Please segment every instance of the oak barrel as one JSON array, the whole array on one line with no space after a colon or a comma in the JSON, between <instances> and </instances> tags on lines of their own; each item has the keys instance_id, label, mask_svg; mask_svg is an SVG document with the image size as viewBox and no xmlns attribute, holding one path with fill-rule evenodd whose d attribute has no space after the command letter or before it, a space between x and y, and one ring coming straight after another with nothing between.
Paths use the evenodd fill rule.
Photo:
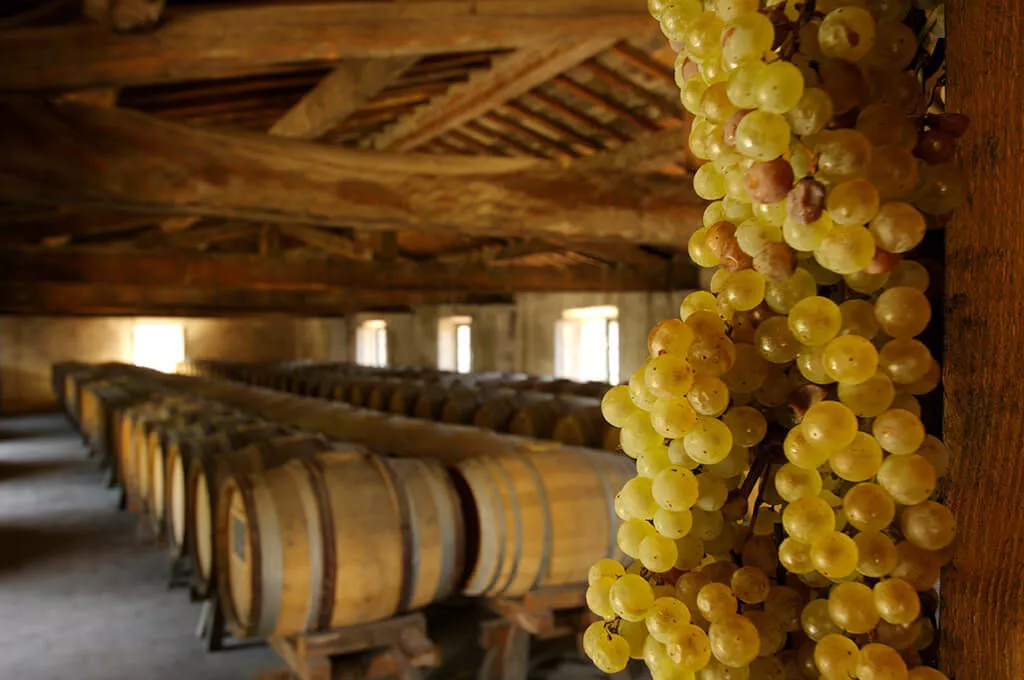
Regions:
<instances>
[{"instance_id":1,"label":"oak barrel","mask_svg":"<svg viewBox=\"0 0 1024 680\"><path fill-rule=\"evenodd\" d=\"M217 560L226 567L218 570L218 587L226 620L235 637L286 635L338 628L382 619L444 598L458 590L463 564L462 522L459 499L452 481L441 465L430 460L386 458L340 449L305 460L297 460L264 474L232 474L222 482L219 492L216 539Z\"/></svg>"},{"instance_id":2,"label":"oak barrel","mask_svg":"<svg viewBox=\"0 0 1024 680\"><path fill-rule=\"evenodd\" d=\"M599 403L573 409L557 417L552 433L552 439L570 446L581 446L595 448L603 448L607 430L610 426L605 422Z\"/></svg>"},{"instance_id":3,"label":"oak barrel","mask_svg":"<svg viewBox=\"0 0 1024 680\"><path fill-rule=\"evenodd\" d=\"M591 406L599 407L599 402L593 399L579 397L561 396L551 400L531 402L518 408L509 423L509 432L521 436L542 439L552 439L557 420L564 414Z\"/></svg>"}]
</instances>

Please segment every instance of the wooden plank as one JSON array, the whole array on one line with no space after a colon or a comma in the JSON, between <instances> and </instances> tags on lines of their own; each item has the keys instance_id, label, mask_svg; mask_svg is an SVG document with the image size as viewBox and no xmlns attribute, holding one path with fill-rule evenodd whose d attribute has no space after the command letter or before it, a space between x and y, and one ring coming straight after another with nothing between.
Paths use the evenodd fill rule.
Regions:
<instances>
[{"instance_id":1,"label":"wooden plank","mask_svg":"<svg viewBox=\"0 0 1024 680\"><path fill-rule=\"evenodd\" d=\"M628 91L634 96L643 100L656 109L664 116L672 120L680 120L683 116L684 110L678 100L673 102L659 94L653 93L621 74L594 60L581 63L580 68L589 72L614 88Z\"/></svg>"},{"instance_id":2,"label":"wooden plank","mask_svg":"<svg viewBox=\"0 0 1024 680\"><path fill-rule=\"evenodd\" d=\"M80 212L59 216L54 216L35 223L20 223L15 229L7 226L0 227L0 244L27 241L40 241L44 239L65 239L72 241L77 238L85 238L135 230L158 222L161 217L154 215L142 215L119 212L100 211L98 212Z\"/></svg>"},{"instance_id":3,"label":"wooden plank","mask_svg":"<svg viewBox=\"0 0 1024 680\"><path fill-rule=\"evenodd\" d=\"M613 150L603 152L578 161L578 166L592 169L623 170L628 169L634 172L656 172L666 165L680 163L693 170L699 167L700 161L692 156L689 150L688 143L691 116L687 113L687 117L682 125L675 126L653 134L644 135Z\"/></svg>"},{"instance_id":4,"label":"wooden plank","mask_svg":"<svg viewBox=\"0 0 1024 680\"><path fill-rule=\"evenodd\" d=\"M578 98L588 102L611 113L617 117L628 121L641 129L649 131L657 131L662 128L659 124L637 114L621 105L608 99L587 87L564 75L553 78L551 82L557 87L571 93Z\"/></svg>"},{"instance_id":5,"label":"wooden plank","mask_svg":"<svg viewBox=\"0 0 1024 680\"><path fill-rule=\"evenodd\" d=\"M157 286L61 283L24 283L0 281L0 313L12 314L127 315L228 315L272 312L300 316L318 315L331 316L371 310L400 309L427 304L485 304L494 302L507 303L510 297L458 291L373 291L358 289L345 289L326 292L307 291L256 290L248 288L210 288L185 285Z\"/></svg>"},{"instance_id":6,"label":"wooden plank","mask_svg":"<svg viewBox=\"0 0 1024 680\"><path fill-rule=\"evenodd\" d=\"M126 32L152 29L160 21L165 5L164 0L83 0L83 15L117 32Z\"/></svg>"},{"instance_id":7,"label":"wooden plank","mask_svg":"<svg viewBox=\"0 0 1024 680\"><path fill-rule=\"evenodd\" d=\"M969 115L972 125L960 142L959 160L968 180L970 201L956 211L946 231L944 392L945 440L953 453L948 500L960 526L952 566L944 573L941 584L942 666L949 677L959 680L987 680L1019 678L1024 667L1024 506L1020 500L1024 482L1024 423L1020 411L1024 398L1024 383L1019 379L1022 335L1019 310L1024 303L1024 234L1019 227L1024 217L1021 187L1024 183L1024 124L1024 83L1018 77L1024 67L1024 7L1018 2L947 2L948 109Z\"/></svg>"},{"instance_id":8,"label":"wooden plank","mask_svg":"<svg viewBox=\"0 0 1024 680\"><path fill-rule=\"evenodd\" d=\"M348 227L387 231L404 229L469 236L609 240L682 246L701 222L703 202L677 179L611 170L595 171L531 159L395 154L352 150L258 136L192 128L130 111L48 102L29 97L0 97L0 200L45 204L63 203L136 211L218 217L231 220Z\"/></svg>"},{"instance_id":9,"label":"wooden plank","mask_svg":"<svg viewBox=\"0 0 1024 680\"><path fill-rule=\"evenodd\" d=\"M366 146L381 150L410 150L493 109L525 93L563 71L605 50L614 41L595 37L581 42L540 45L495 58L490 69L473 73L465 84L452 87L448 94L419 109L367 141Z\"/></svg>"},{"instance_id":10,"label":"wooden plank","mask_svg":"<svg viewBox=\"0 0 1024 680\"><path fill-rule=\"evenodd\" d=\"M561 137L577 145L573 148L585 155L606 147L600 140L580 134L577 130L557 119L530 108L517 101L507 103L503 108L508 111L512 111L514 115L546 130L557 137Z\"/></svg>"},{"instance_id":11,"label":"wooden plank","mask_svg":"<svg viewBox=\"0 0 1024 680\"><path fill-rule=\"evenodd\" d=\"M149 33L114 35L101 26L78 25L7 31L0 36L0 90L54 90L120 86L231 77L265 72L280 64L335 61L346 58L381 58L538 45L577 40L627 37L650 29L646 7L631 0L523 0L519 2L431 1L410 3L350 2L338 3L283 3L278 5L169 8L162 23Z\"/></svg>"},{"instance_id":12,"label":"wooden plank","mask_svg":"<svg viewBox=\"0 0 1024 680\"><path fill-rule=\"evenodd\" d=\"M426 636L426 621L422 614L417 613L376 622L352 626L327 632L304 635L297 639L297 649L308 658L314 658L339 655L371 649L389 647L399 643L406 634Z\"/></svg>"},{"instance_id":13,"label":"wooden plank","mask_svg":"<svg viewBox=\"0 0 1024 680\"><path fill-rule=\"evenodd\" d=\"M417 60L414 56L389 59L354 60L345 62L327 75L270 129L270 134L281 137L301 139L317 139L351 115L357 108L377 95Z\"/></svg>"},{"instance_id":14,"label":"wooden plank","mask_svg":"<svg viewBox=\"0 0 1024 680\"><path fill-rule=\"evenodd\" d=\"M483 118L517 134L525 136L539 144L555 152L556 158L573 159L581 155L571 147L556 139L551 138L539 133L528 126L521 124L510 118L495 112L490 112Z\"/></svg>"},{"instance_id":15,"label":"wooden plank","mask_svg":"<svg viewBox=\"0 0 1024 680\"><path fill-rule=\"evenodd\" d=\"M250 223L231 223L227 224L218 224L173 232L167 232L162 228L151 235L145 235L134 240L133 245L142 248L169 248L190 249L194 248L202 250L215 243L248 237L256 237L260 228L257 225Z\"/></svg>"},{"instance_id":16,"label":"wooden plank","mask_svg":"<svg viewBox=\"0 0 1024 680\"><path fill-rule=\"evenodd\" d=\"M349 259L361 261L371 261L373 257L373 250L355 242L353 239L338 235L326 230L298 225L282 225L281 229L282 233L328 253Z\"/></svg>"},{"instance_id":17,"label":"wooden plank","mask_svg":"<svg viewBox=\"0 0 1024 680\"><path fill-rule=\"evenodd\" d=\"M470 130L484 137L496 140L500 144L521 154L527 156L541 158L549 158L548 154L533 147L509 135L485 125L479 121L472 121L466 125L465 129Z\"/></svg>"},{"instance_id":18,"label":"wooden plank","mask_svg":"<svg viewBox=\"0 0 1024 680\"><path fill-rule=\"evenodd\" d=\"M610 126L606 125L575 109L558 99L540 90L535 90L525 94L524 98L542 105L564 116L596 130L620 142L627 142L631 140L629 136Z\"/></svg>"},{"instance_id":19,"label":"wooden plank","mask_svg":"<svg viewBox=\"0 0 1024 680\"><path fill-rule=\"evenodd\" d=\"M618 58L651 76L675 86L674 74L671 68L659 62L640 50L625 42L620 42L610 47L610 52Z\"/></svg>"}]
</instances>

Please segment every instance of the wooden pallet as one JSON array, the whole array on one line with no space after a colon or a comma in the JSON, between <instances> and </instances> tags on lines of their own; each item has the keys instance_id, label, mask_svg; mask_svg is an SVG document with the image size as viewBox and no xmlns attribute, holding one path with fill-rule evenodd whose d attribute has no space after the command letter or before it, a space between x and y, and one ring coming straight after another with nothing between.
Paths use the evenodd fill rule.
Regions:
<instances>
[{"instance_id":1,"label":"wooden pallet","mask_svg":"<svg viewBox=\"0 0 1024 680\"><path fill-rule=\"evenodd\" d=\"M314 633L292 637L271 637L268 642L287 664L287 668L271 670L258 676L260 680L368 680L376 678L395 678L399 680L417 680L421 677L420 668L437 666L440 662L440 649L427 637L425 617L419 612L386 620L320 633Z\"/></svg>"}]
</instances>

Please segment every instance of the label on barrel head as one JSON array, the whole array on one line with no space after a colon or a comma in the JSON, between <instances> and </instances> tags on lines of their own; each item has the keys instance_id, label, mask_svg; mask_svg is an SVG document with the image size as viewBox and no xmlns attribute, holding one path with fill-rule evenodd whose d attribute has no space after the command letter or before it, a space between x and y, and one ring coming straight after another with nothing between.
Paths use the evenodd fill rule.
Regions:
<instances>
[{"instance_id":1,"label":"label on barrel head","mask_svg":"<svg viewBox=\"0 0 1024 680\"><path fill-rule=\"evenodd\" d=\"M241 517L234 515L232 517L232 538L233 552L236 557L244 562L246 558L246 532L247 528L245 523Z\"/></svg>"}]
</instances>

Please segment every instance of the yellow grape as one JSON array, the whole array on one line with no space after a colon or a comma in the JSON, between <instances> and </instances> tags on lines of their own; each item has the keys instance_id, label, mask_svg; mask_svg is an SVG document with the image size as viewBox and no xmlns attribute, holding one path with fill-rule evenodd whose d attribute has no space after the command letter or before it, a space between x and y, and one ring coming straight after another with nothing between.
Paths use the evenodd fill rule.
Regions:
<instances>
[{"instance_id":1,"label":"yellow grape","mask_svg":"<svg viewBox=\"0 0 1024 680\"><path fill-rule=\"evenodd\" d=\"M880 581L873 588L874 604L882 619L891 624L908 625L912 623L919 617L921 610L921 603L917 592L908 582L894 578Z\"/></svg>"},{"instance_id":2,"label":"yellow grape","mask_svg":"<svg viewBox=\"0 0 1024 680\"><path fill-rule=\"evenodd\" d=\"M800 498L787 505L782 514L784 528L789 535L797 540L810 545L823 538L835 530L835 515L827 502L818 498Z\"/></svg>"},{"instance_id":3,"label":"yellow grape","mask_svg":"<svg viewBox=\"0 0 1024 680\"><path fill-rule=\"evenodd\" d=\"M716 300L714 296L706 291L694 291L685 297L680 306L680 317L684 322L694 313L700 311L705 311L714 313L716 310Z\"/></svg>"},{"instance_id":4,"label":"yellow grape","mask_svg":"<svg viewBox=\"0 0 1024 680\"><path fill-rule=\"evenodd\" d=\"M711 659L711 653L710 642L706 633L696 625L689 624L682 627L667 650L669 657L679 670L692 673L706 667Z\"/></svg>"},{"instance_id":5,"label":"yellow grape","mask_svg":"<svg viewBox=\"0 0 1024 680\"><path fill-rule=\"evenodd\" d=\"M895 501L905 505L914 505L924 502L935 490L937 483L937 477L934 469L927 459L917 454L889 456L883 463L877 475L878 482Z\"/></svg>"},{"instance_id":6,"label":"yellow grape","mask_svg":"<svg viewBox=\"0 0 1024 680\"><path fill-rule=\"evenodd\" d=\"M785 364L794 360L803 347L789 328L786 317L776 316L763 321L757 328L754 337L754 344L764 358L773 363Z\"/></svg>"},{"instance_id":7,"label":"yellow grape","mask_svg":"<svg viewBox=\"0 0 1024 680\"><path fill-rule=\"evenodd\" d=\"M837 476L847 481L860 482L870 479L878 472L883 460L882 450L875 438L864 432L858 432L851 444L833 454L829 461L830 467Z\"/></svg>"},{"instance_id":8,"label":"yellow grape","mask_svg":"<svg viewBox=\"0 0 1024 680\"><path fill-rule=\"evenodd\" d=\"M663 443L659 446L650 448L642 452L637 458L637 471L638 475L653 479L661 470L672 465L667 446Z\"/></svg>"},{"instance_id":9,"label":"yellow grape","mask_svg":"<svg viewBox=\"0 0 1024 680\"><path fill-rule=\"evenodd\" d=\"M864 226L835 224L822 241L821 245L814 251L814 258L825 268L840 274L847 275L859 272L867 267L875 256L876 244L871 234Z\"/></svg>"},{"instance_id":10,"label":"yellow grape","mask_svg":"<svg viewBox=\"0 0 1024 680\"><path fill-rule=\"evenodd\" d=\"M733 439L729 428L722 422L713 418L701 417L694 428L683 437L683 445L686 452L693 460L705 465L720 462L728 456L733 446Z\"/></svg>"},{"instance_id":11,"label":"yellow grape","mask_svg":"<svg viewBox=\"0 0 1024 680\"><path fill-rule=\"evenodd\" d=\"M817 295L800 300L789 310L788 325L793 334L804 345L819 345L824 344L836 336L841 325L841 316L838 306L829 299Z\"/></svg>"},{"instance_id":12,"label":"yellow grape","mask_svg":"<svg viewBox=\"0 0 1024 680\"><path fill-rule=\"evenodd\" d=\"M585 593L585 599L588 607L593 613L602 618L607 619L615 618L616 614L610 603L610 590L617 579L609 577L602 577L591 582Z\"/></svg>"},{"instance_id":13,"label":"yellow grape","mask_svg":"<svg viewBox=\"0 0 1024 680\"><path fill-rule=\"evenodd\" d=\"M855 542L849 537L839 531L834 531L813 543L810 552L811 561L817 571L830 579L839 579L847 577L855 571L858 563L858 551Z\"/></svg>"},{"instance_id":14,"label":"yellow grape","mask_svg":"<svg viewBox=\"0 0 1024 680\"><path fill-rule=\"evenodd\" d=\"M680 399L658 399L651 410L650 419L652 426L657 433L668 438L677 438L683 436L692 429L696 422L696 413L688 401Z\"/></svg>"},{"instance_id":15,"label":"yellow grape","mask_svg":"<svg viewBox=\"0 0 1024 680\"><path fill-rule=\"evenodd\" d=\"M628 386L621 385L610 388L602 397L601 408L603 417L607 422L615 427L623 427L629 418L637 413L638 409L632 400Z\"/></svg>"},{"instance_id":16,"label":"yellow grape","mask_svg":"<svg viewBox=\"0 0 1024 680\"><path fill-rule=\"evenodd\" d=\"M883 331L894 338L901 339L908 339L920 334L927 326L931 317L931 306L924 294L915 288L907 287L894 287L887 290L881 294L875 304L875 312L876 318Z\"/></svg>"},{"instance_id":17,"label":"yellow grape","mask_svg":"<svg viewBox=\"0 0 1024 680\"><path fill-rule=\"evenodd\" d=\"M921 243L924 237L926 229L926 221L919 211L910 204L894 202L883 205L872 219L869 228L879 247L888 252L897 253L903 253L911 250Z\"/></svg>"},{"instance_id":18,"label":"yellow grape","mask_svg":"<svg viewBox=\"0 0 1024 680\"><path fill-rule=\"evenodd\" d=\"M763 358L757 348L748 343L735 343L735 358L732 365L722 378L731 391L735 393L749 394L757 390L762 385L770 370L771 364Z\"/></svg>"},{"instance_id":19,"label":"yellow grape","mask_svg":"<svg viewBox=\"0 0 1024 680\"><path fill-rule=\"evenodd\" d=\"M731 613L711 623L708 635L711 645L712 654L724 665L734 668L741 668L747 666L757 657L760 647L760 639L756 628L752 622L743 615Z\"/></svg>"},{"instance_id":20,"label":"yellow grape","mask_svg":"<svg viewBox=\"0 0 1024 680\"><path fill-rule=\"evenodd\" d=\"M825 369L824 360L824 354L825 344L810 346L804 347L797 356L796 365L799 372L806 380L816 384L822 385L834 382L834 380Z\"/></svg>"},{"instance_id":21,"label":"yellow grape","mask_svg":"<svg viewBox=\"0 0 1024 680\"><path fill-rule=\"evenodd\" d=\"M802 300L815 295L817 291L817 285L811 273L803 268L797 268L789 279L782 281L769 281L766 286L765 295L765 302L773 311L779 314L788 314L795 305Z\"/></svg>"},{"instance_id":22,"label":"yellow grape","mask_svg":"<svg viewBox=\"0 0 1024 680\"><path fill-rule=\"evenodd\" d=\"M871 643L861 649L856 670L856 677L860 680L907 680L908 676L906 665L899 653L883 644Z\"/></svg>"},{"instance_id":23,"label":"yellow grape","mask_svg":"<svg viewBox=\"0 0 1024 680\"><path fill-rule=\"evenodd\" d=\"M639 547L638 558L645 568L652 572L659 573L667 572L673 568L678 558L678 550L674 539L666 537L657 532L643 539Z\"/></svg>"},{"instance_id":24,"label":"yellow grape","mask_svg":"<svg viewBox=\"0 0 1024 680\"><path fill-rule=\"evenodd\" d=\"M724 27L724 32L720 29L722 56L724 62L731 65L737 65L761 59L765 52L770 49L774 40L774 28L770 20L762 14L755 12L748 12L737 17Z\"/></svg>"},{"instance_id":25,"label":"yellow grape","mask_svg":"<svg viewBox=\"0 0 1024 680\"><path fill-rule=\"evenodd\" d=\"M776 490L781 498L787 502L792 502L800 498L817 497L822 490L822 478L816 469L807 469L799 467L791 463L786 463L776 471L774 481Z\"/></svg>"},{"instance_id":26,"label":"yellow grape","mask_svg":"<svg viewBox=\"0 0 1024 680\"><path fill-rule=\"evenodd\" d=\"M865 179L854 179L842 183L837 186L829 193L826 205L833 222L839 225L865 225L874 218L880 208L880 197L877 188L869 181Z\"/></svg>"},{"instance_id":27,"label":"yellow grape","mask_svg":"<svg viewBox=\"0 0 1024 680\"><path fill-rule=\"evenodd\" d=\"M755 110L746 115L740 122L735 132L735 143L737 151L747 157L759 161L770 161L785 153L789 145L790 139L790 128L785 118L778 114L765 111Z\"/></svg>"},{"instance_id":28,"label":"yellow grape","mask_svg":"<svg viewBox=\"0 0 1024 680\"><path fill-rule=\"evenodd\" d=\"M926 550L937 551L944 549L952 543L956 534L957 524L952 512L944 505L930 501L925 502L906 508L901 517L901 528L906 539L915 546Z\"/></svg>"},{"instance_id":29,"label":"yellow grape","mask_svg":"<svg viewBox=\"0 0 1024 680\"><path fill-rule=\"evenodd\" d=\"M815 599L808 603L804 608L801 614L801 626L804 632L811 640L818 641L829 635L838 634L842 631L833 621L829 613L829 602L825 599Z\"/></svg>"},{"instance_id":30,"label":"yellow grape","mask_svg":"<svg viewBox=\"0 0 1024 680\"><path fill-rule=\"evenodd\" d=\"M926 268L918 262L904 259L899 262L891 272L887 287L908 286L916 289L922 292L927 292L930 285L930 277Z\"/></svg>"},{"instance_id":31,"label":"yellow grape","mask_svg":"<svg viewBox=\"0 0 1024 680\"><path fill-rule=\"evenodd\" d=\"M883 373L877 373L862 384L839 384L838 389L838 399L844 404L857 416L871 418L879 415L890 408L894 400L896 392L891 379Z\"/></svg>"},{"instance_id":32,"label":"yellow grape","mask_svg":"<svg viewBox=\"0 0 1024 680\"><path fill-rule=\"evenodd\" d=\"M591 567L588 573L588 584L593 585L596 580L602 578L608 578L617 579L625 574L625 569L617 560L606 558L600 560Z\"/></svg>"},{"instance_id":33,"label":"yellow grape","mask_svg":"<svg viewBox=\"0 0 1024 680\"><path fill-rule=\"evenodd\" d=\"M737 349L735 345L724 333L720 335L706 336L699 336L692 347L688 356L689 363L697 375L714 376L721 376L727 373L733 366L736 360ZM690 317L693 318L706 312L700 312Z\"/></svg>"},{"instance_id":34,"label":"yellow grape","mask_svg":"<svg viewBox=\"0 0 1024 680\"><path fill-rule=\"evenodd\" d=\"M879 621L879 615L875 606L873 593L871 588L863 584L854 582L844 582L833 587L828 598L828 612L833 622L843 630L854 635L867 633L875 628Z\"/></svg>"},{"instance_id":35,"label":"yellow grape","mask_svg":"<svg viewBox=\"0 0 1024 680\"><path fill-rule=\"evenodd\" d=\"M872 48L875 38L875 20L866 10L856 7L842 7L826 14L818 31L818 43L825 56L842 59L851 62L856 62L864 58Z\"/></svg>"},{"instance_id":36,"label":"yellow grape","mask_svg":"<svg viewBox=\"0 0 1024 680\"><path fill-rule=\"evenodd\" d=\"M895 545L890 538L877 531L866 531L856 534L853 539L858 549L858 562L857 571L865 576L872 578L880 578L887 575L893 571L899 563L900 557Z\"/></svg>"},{"instance_id":37,"label":"yellow grape","mask_svg":"<svg viewBox=\"0 0 1024 680\"><path fill-rule=\"evenodd\" d=\"M656 431L651 424L649 414L641 411L628 419L620 432L620 444L624 453L633 458L637 458L644 452L663 444L663 436Z\"/></svg>"},{"instance_id":38,"label":"yellow grape","mask_svg":"<svg viewBox=\"0 0 1024 680\"><path fill-rule=\"evenodd\" d=\"M696 59L702 61L714 56L721 50L720 37L725 26L724 22L716 16L714 12L705 11L691 21L683 41L687 52Z\"/></svg>"},{"instance_id":39,"label":"yellow grape","mask_svg":"<svg viewBox=\"0 0 1024 680\"><path fill-rule=\"evenodd\" d=\"M764 416L757 410L748 406L738 406L729 410L721 419L732 433L734 445L747 448L754 446L762 441L767 431L768 424Z\"/></svg>"},{"instance_id":40,"label":"yellow grape","mask_svg":"<svg viewBox=\"0 0 1024 680\"><path fill-rule=\"evenodd\" d=\"M846 680L853 679L859 655L859 649L855 643L847 637L836 634L831 634L824 637L816 643L814 650L814 663L823 680Z\"/></svg>"},{"instance_id":41,"label":"yellow grape","mask_svg":"<svg viewBox=\"0 0 1024 680\"><path fill-rule=\"evenodd\" d=\"M693 524L693 519L692 514L689 510L673 511L659 508L654 517L654 526L658 533L667 538L675 540L681 539L689 534Z\"/></svg>"},{"instance_id":42,"label":"yellow grape","mask_svg":"<svg viewBox=\"0 0 1024 680\"><path fill-rule=\"evenodd\" d=\"M856 292L868 295L875 293L883 288L888 281L889 274L887 272L879 273L871 273L865 270L863 270L844 275L843 278L847 285L847 287Z\"/></svg>"},{"instance_id":43,"label":"yellow grape","mask_svg":"<svg viewBox=\"0 0 1024 680\"><path fill-rule=\"evenodd\" d=\"M783 442L783 448L786 458L794 465L804 469L813 470L828 461L832 453L830 449L824 447L809 439L802 424L790 428Z\"/></svg>"},{"instance_id":44,"label":"yellow grape","mask_svg":"<svg viewBox=\"0 0 1024 680\"><path fill-rule=\"evenodd\" d=\"M617 580L610 590L610 600L613 608L618 615L624 619L636 622L643 621L656 600L651 586L643 577L633 574L627 574Z\"/></svg>"},{"instance_id":45,"label":"yellow grape","mask_svg":"<svg viewBox=\"0 0 1024 680\"><path fill-rule=\"evenodd\" d=\"M684 603L674 597L661 597L656 599L645 619L647 629L651 637L664 644L674 641L677 636L690 622L690 612Z\"/></svg>"},{"instance_id":46,"label":"yellow grape","mask_svg":"<svg viewBox=\"0 0 1024 680\"><path fill-rule=\"evenodd\" d=\"M910 385L924 378L933 367L935 363L934 359L926 346L917 340L894 339L887 342L879 351L879 364L881 369L891 378L893 382L902 385Z\"/></svg>"},{"instance_id":47,"label":"yellow grape","mask_svg":"<svg viewBox=\"0 0 1024 680\"><path fill-rule=\"evenodd\" d=\"M694 374L692 369L684 356L673 354L661 354L650 359L645 366L645 383L652 394L656 397L662 399L682 399L692 386Z\"/></svg>"},{"instance_id":48,"label":"yellow grape","mask_svg":"<svg viewBox=\"0 0 1024 680\"><path fill-rule=\"evenodd\" d=\"M795 574L806 574L816 570L810 556L810 545L799 541L794 538L785 538L780 545L778 553L779 561L788 572Z\"/></svg>"},{"instance_id":49,"label":"yellow grape","mask_svg":"<svg viewBox=\"0 0 1024 680\"><path fill-rule=\"evenodd\" d=\"M924 428L919 418L912 413L902 409L894 408L883 413L876 417L872 427L873 435L884 450L897 455L910 454L916 452L924 442L925 436Z\"/></svg>"},{"instance_id":50,"label":"yellow grape","mask_svg":"<svg viewBox=\"0 0 1024 680\"><path fill-rule=\"evenodd\" d=\"M646 384L645 375L645 365L633 373L630 378L628 384L628 388L631 399L636 407L645 411L649 411L653 406L656 400L655 394L651 393ZM634 418L638 415L636 413L625 418L621 427L625 427L625 422Z\"/></svg>"},{"instance_id":51,"label":"yellow grape","mask_svg":"<svg viewBox=\"0 0 1024 680\"><path fill-rule=\"evenodd\" d=\"M855 299L843 302L839 306L841 318L840 335L857 335L871 340L877 335L880 327L876 318L874 307L870 301Z\"/></svg>"},{"instance_id":52,"label":"yellow grape","mask_svg":"<svg viewBox=\"0 0 1024 680\"><path fill-rule=\"evenodd\" d=\"M807 439L818 446L834 452L851 444L858 430L858 425L856 417L848 407L838 401L822 401L810 407L804 416L801 426Z\"/></svg>"},{"instance_id":53,"label":"yellow grape","mask_svg":"<svg viewBox=\"0 0 1024 680\"><path fill-rule=\"evenodd\" d=\"M859 384L867 381L875 375L878 367L878 352L874 345L867 339L856 335L842 335L832 340L826 345L822 355L822 360L826 373L841 384Z\"/></svg>"},{"instance_id":54,"label":"yellow grape","mask_svg":"<svg viewBox=\"0 0 1024 680\"><path fill-rule=\"evenodd\" d=\"M784 242L795 250L803 252L811 252L820 248L826 237L833 229L834 223L831 216L826 212L822 212L821 216L812 222L806 223L795 220L791 217L787 217L783 224L782 231Z\"/></svg>"},{"instance_id":55,"label":"yellow grape","mask_svg":"<svg viewBox=\"0 0 1024 680\"><path fill-rule=\"evenodd\" d=\"M600 671L611 674L618 672L625 668L630 657L630 645L623 637L608 630L604 622L595 622L588 627L583 637L584 650Z\"/></svg>"},{"instance_id":56,"label":"yellow grape","mask_svg":"<svg viewBox=\"0 0 1024 680\"><path fill-rule=\"evenodd\" d=\"M747 604L757 604L763 602L766 598L771 585L767 576L763 570L752 566L743 566L733 573L731 580L731 588L738 600Z\"/></svg>"},{"instance_id":57,"label":"yellow grape","mask_svg":"<svg viewBox=\"0 0 1024 680\"><path fill-rule=\"evenodd\" d=\"M695 338L695 332L680 319L669 319L661 322L652 329L648 337L648 348L652 357L667 353L685 357Z\"/></svg>"},{"instance_id":58,"label":"yellow grape","mask_svg":"<svg viewBox=\"0 0 1024 680\"><path fill-rule=\"evenodd\" d=\"M736 613L738 605L737 599L728 585L712 582L700 587L696 596L696 607L703 617L710 622L714 622Z\"/></svg>"},{"instance_id":59,"label":"yellow grape","mask_svg":"<svg viewBox=\"0 0 1024 680\"><path fill-rule=\"evenodd\" d=\"M687 399L698 415L716 417L725 411L729 403L729 390L723 381L717 377L704 375L696 375L690 390L687 394Z\"/></svg>"},{"instance_id":60,"label":"yellow grape","mask_svg":"<svg viewBox=\"0 0 1024 680\"><path fill-rule=\"evenodd\" d=\"M893 498L883 486L870 482L863 482L850 489L843 498L843 509L850 524L860 531L880 531L886 529L895 517L895 503Z\"/></svg>"},{"instance_id":61,"label":"yellow grape","mask_svg":"<svg viewBox=\"0 0 1024 680\"><path fill-rule=\"evenodd\" d=\"M718 257L709 247L707 243L707 227L702 227L694 232L691 236L688 242L688 252L692 261L699 266L706 267L711 267L719 265L720 261ZM709 166L705 164L702 168Z\"/></svg>"},{"instance_id":62,"label":"yellow grape","mask_svg":"<svg viewBox=\"0 0 1024 680\"><path fill-rule=\"evenodd\" d=\"M677 511L691 508L696 503L699 493L699 485L697 479L692 472L684 468L678 467L670 467L661 471L654 479L651 486L653 499L664 509Z\"/></svg>"},{"instance_id":63,"label":"yellow grape","mask_svg":"<svg viewBox=\"0 0 1024 680\"><path fill-rule=\"evenodd\" d=\"M950 463L950 451L942 441L931 435L926 435L925 440L920 447L915 453L923 457L930 462L935 470L938 477L943 477L948 470Z\"/></svg>"}]
</instances>

